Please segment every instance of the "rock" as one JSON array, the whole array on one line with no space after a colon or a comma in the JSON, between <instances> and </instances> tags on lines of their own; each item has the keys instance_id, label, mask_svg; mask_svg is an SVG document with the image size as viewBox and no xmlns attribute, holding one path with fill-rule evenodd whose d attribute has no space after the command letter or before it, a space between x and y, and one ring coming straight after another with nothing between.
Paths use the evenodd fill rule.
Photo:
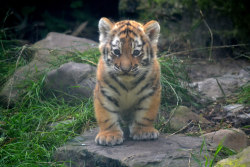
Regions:
<instances>
[{"instance_id":1,"label":"rock","mask_svg":"<svg viewBox=\"0 0 250 167\"><path fill-rule=\"evenodd\" d=\"M27 86L27 83L23 81L35 82L43 75L49 70L55 68L53 63L58 63L60 56L65 55L66 52L69 56L73 54L73 52L79 51L82 52L92 47L97 47L97 43L91 40L80 38L58 33L52 32L47 35L46 38L34 44L31 48L35 50L33 58L31 62L25 66L18 68L13 75L5 85L0 93L0 102L3 106L7 106L8 100L10 96L10 104L14 105L19 99L19 95L23 92L22 89Z\"/></svg>"},{"instance_id":2,"label":"rock","mask_svg":"<svg viewBox=\"0 0 250 167\"><path fill-rule=\"evenodd\" d=\"M232 113L236 113L243 109L244 107L244 105L242 104L229 104L231 105L224 106L223 109L224 111Z\"/></svg>"},{"instance_id":3,"label":"rock","mask_svg":"<svg viewBox=\"0 0 250 167\"><path fill-rule=\"evenodd\" d=\"M92 131L86 132L82 135L75 138L69 142L64 146L61 147L56 150L54 155L54 159L59 162L64 162L65 165L74 167L83 166L89 167L96 166L121 167L129 166L132 167L153 167L151 166L164 167L168 166L175 167L186 167L188 163L193 167L200 166L190 157L190 152L194 153L199 151L202 143L202 139L198 137L194 137L179 135L175 135L166 137L166 134L161 134L158 140L144 141L137 141L127 140L121 145L111 147L105 146L95 145L94 139L97 133L97 129L93 129Z\"/></svg>"},{"instance_id":4,"label":"rock","mask_svg":"<svg viewBox=\"0 0 250 167\"><path fill-rule=\"evenodd\" d=\"M53 91L55 95L62 97L67 100L69 100L76 97L81 99L85 97L89 98L92 94L93 90L95 86L95 74L96 68L92 66L87 64L83 64L79 63L70 62L60 66L59 68L51 71L47 74L46 82L45 83L45 88L46 88Z\"/></svg>"},{"instance_id":5,"label":"rock","mask_svg":"<svg viewBox=\"0 0 250 167\"><path fill-rule=\"evenodd\" d=\"M232 121L233 122L235 127L239 127L244 126L249 124L250 120L250 110L242 104L230 104L232 105L228 105L223 107L224 111L228 112L227 113L226 117L227 119Z\"/></svg>"},{"instance_id":6,"label":"rock","mask_svg":"<svg viewBox=\"0 0 250 167\"><path fill-rule=\"evenodd\" d=\"M216 167L249 167L250 165L250 146L246 148L241 152L236 155L230 157L222 160L218 162L215 166Z\"/></svg>"},{"instance_id":7,"label":"rock","mask_svg":"<svg viewBox=\"0 0 250 167\"><path fill-rule=\"evenodd\" d=\"M234 150L239 151L247 147L248 141L247 136L242 130L233 128L231 129L222 129L218 131L209 133L202 135L202 137L205 137L209 142L214 143L218 145L221 141L224 147L225 146L229 148Z\"/></svg>"},{"instance_id":8,"label":"rock","mask_svg":"<svg viewBox=\"0 0 250 167\"><path fill-rule=\"evenodd\" d=\"M239 119L239 120L241 124L246 124L247 125L248 124L249 126L250 118L250 113L243 113L245 114L241 114L236 117Z\"/></svg>"},{"instance_id":9,"label":"rock","mask_svg":"<svg viewBox=\"0 0 250 167\"><path fill-rule=\"evenodd\" d=\"M203 58L198 59L197 57L194 62L191 58L191 60L190 65L186 68L188 68L188 74L191 80L194 82L202 81L208 78L212 78L219 77L225 75L233 75L237 76L241 78L249 78L249 74L250 70L248 68L250 65L250 63L246 61L242 60L236 60L232 58L229 57L225 58L226 57L218 58L211 62Z\"/></svg>"},{"instance_id":10,"label":"rock","mask_svg":"<svg viewBox=\"0 0 250 167\"><path fill-rule=\"evenodd\" d=\"M185 126L192 120L196 122L206 123L210 123L209 121L200 115L197 114L193 112L187 107L183 106L179 106L171 111L170 113L174 113L170 121L170 125L171 129L175 130L179 130Z\"/></svg>"},{"instance_id":11,"label":"rock","mask_svg":"<svg viewBox=\"0 0 250 167\"><path fill-rule=\"evenodd\" d=\"M233 115L233 114L229 116L227 116L227 119L231 119L234 124L234 127L241 127L248 126L250 121L250 113L241 113L243 114L239 114ZM246 129L245 130L246 133L250 131Z\"/></svg>"},{"instance_id":12,"label":"rock","mask_svg":"<svg viewBox=\"0 0 250 167\"><path fill-rule=\"evenodd\" d=\"M231 94L240 87L250 81L250 74L248 75L235 75L227 74L220 77L214 78L208 78L202 81L194 82L190 85L196 86L197 90L203 95L204 95L212 100L215 100L220 97L226 96Z\"/></svg>"}]
</instances>

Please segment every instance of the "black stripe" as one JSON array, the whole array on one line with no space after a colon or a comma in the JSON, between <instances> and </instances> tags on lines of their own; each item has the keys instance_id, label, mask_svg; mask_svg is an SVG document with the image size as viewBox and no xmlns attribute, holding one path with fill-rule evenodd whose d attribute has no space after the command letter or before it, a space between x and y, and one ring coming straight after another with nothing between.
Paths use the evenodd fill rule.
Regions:
<instances>
[{"instance_id":1,"label":"black stripe","mask_svg":"<svg viewBox=\"0 0 250 167\"><path fill-rule=\"evenodd\" d=\"M125 26L127 25L125 24L124 24L119 27L117 28L120 29L121 29Z\"/></svg>"},{"instance_id":2,"label":"black stripe","mask_svg":"<svg viewBox=\"0 0 250 167\"><path fill-rule=\"evenodd\" d=\"M142 123L135 121L136 124L140 126L145 126L143 127L147 126L149 126Z\"/></svg>"},{"instance_id":3,"label":"black stripe","mask_svg":"<svg viewBox=\"0 0 250 167\"><path fill-rule=\"evenodd\" d=\"M131 25L129 21L125 24L128 26Z\"/></svg>"},{"instance_id":4,"label":"black stripe","mask_svg":"<svg viewBox=\"0 0 250 167\"><path fill-rule=\"evenodd\" d=\"M156 91L160 86L160 80L158 80L156 84L157 85L152 85L153 92L154 91ZM151 83L153 83L156 79L157 75L154 75L151 79Z\"/></svg>"},{"instance_id":5,"label":"black stripe","mask_svg":"<svg viewBox=\"0 0 250 167\"><path fill-rule=\"evenodd\" d=\"M136 107L135 110L147 110L147 108L140 107Z\"/></svg>"},{"instance_id":6,"label":"black stripe","mask_svg":"<svg viewBox=\"0 0 250 167\"><path fill-rule=\"evenodd\" d=\"M148 56L146 59L142 59L141 62L141 63L143 66L147 66L151 64L150 63Z\"/></svg>"},{"instance_id":7,"label":"black stripe","mask_svg":"<svg viewBox=\"0 0 250 167\"><path fill-rule=\"evenodd\" d=\"M158 83L153 87L154 92L155 91L160 87L160 81L156 82Z\"/></svg>"},{"instance_id":8,"label":"black stripe","mask_svg":"<svg viewBox=\"0 0 250 167\"><path fill-rule=\"evenodd\" d=\"M119 32L118 35L119 36L122 34L126 34L127 32L127 28L124 30Z\"/></svg>"},{"instance_id":9,"label":"black stripe","mask_svg":"<svg viewBox=\"0 0 250 167\"><path fill-rule=\"evenodd\" d=\"M104 47L103 51L106 58L107 55L108 57L108 52L107 43Z\"/></svg>"},{"instance_id":10,"label":"black stripe","mask_svg":"<svg viewBox=\"0 0 250 167\"><path fill-rule=\"evenodd\" d=\"M121 95L119 91L112 85L108 83L108 81L104 79L104 81L108 86L109 87L119 95Z\"/></svg>"},{"instance_id":11,"label":"black stripe","mask_svg":"<svg viewBox=\"0 0 250 167\"><path fill-rule=\"evenodd\" d=\"M133 75L133 77L136 77L139 73L139 71L136 71Z\"/></svg>"},{"instance_id":12,"label":"black stripe","mask_svg":"<svg viewBox=\"0 0 250 167\"><path fill-rule=\"evenodd\" d=\"M155 119L146 118L148 117L143 117L143 119L149 121L149 122L153 122L154 120Z\"/></svg>"},{"instance_id":13,"label":"black stripe","mask_svg":"<svg viewBox=\"0 0 250 167\"><path fill-rule=\"evenodd\" d=\"M140 29L130 24L129 26L139 31L142 31Z\"/></svg>"},{"instance_id":14,"label":"black stripe","mask_svg":"<svg viewBox=\"0 0 250 167\"><path fill-rule=\"evenodd\" d=\"M141 82L145 79L148 72L149 71L145 71L138 80L135 81L134 85L135 87Z\"/></svg>"},{"instance_id":15,"label":"black stripe","mask_svg":"<svg viewBox=\"0 0 250 167\"><path fill-rule=\"evenodd\" d=\"M142 46L143 48L146 43L143 37L141 35L140 37L142 41Z\"/></svg>"},{"instance_id":16,"label":"black stripe","mask_svg":"<svg viewBox=\"0 0 250 167\"><path fill-rule=\"evenodd\" d=\"M115 122L112 124L107 128L104 130L109 130L117 123Z\"/></svg>"},{"instance_id":17,"label":"black stripe","mask_svg":"<svg viewBox=\"0 0 250 167\"><path fill-rule=\"evenodd\" d=\"M100 98L97 98L100 103L105 110L112 113L116 113L117 115L118 111L114 111L107 108L102 102Z\"/></svg>"},{"instance_id":18,"label":"black stripe","mask_svg":"<svg viewBox=\"0 0 250 167\"><path fill-rule=\"evenodd\" d=\"M146 51L147 49L147 54L145 55L150 56L150 48L148 46L147 48Z\"/></svg>"},{"instance_id":19,"label":"black stripe","mask_svg":"<svg viewBox=\"0 0 250 167\"><path fill-rule=\"evenodd\" d=\"M149 45L147 48L147 58L148 56L151 60L154 56L153 53L153 50L151 44L149 42L148 46Z\"/></svg>"},{"instance_id":20,"label":"black stripe","mask_svg":"<svg viewBox=\"0 0 250 167\"><path fill-rule=\"evenodd\" d=\"M137 94L138 95L141 93L151 85L149 82L148 84L144 85L141 89Z\"/></svg>"},{"instance_id":21,"label":"black stripe","mask_svg":"<svg viewBox=\"0 0 250 167\"><path fill-rule=\"evenodd\" d=\"M135 34L137 33L132 30L128 28L127 28L124 30L119 32L118 35L119 37L121 34L125 34L128 35L130 33L137 37L139 35Z\"/></svg>"},{"instance_id":22,"label":"black stripe","mask_svg":"<svg viewBox=\"0 0 250 167\"><path fill-rule=\"evenodd\" d=\"M110 120L108 119L107 119L102 122L106 123Z\"/></svg>"},{"instance_id":23,"label":"black stripe","mask_svg":"<svg viewBox=\"0 0 250 167\"><path fill-rule=\"evenodd\" d=\"M152 87L150 87L154 90L152 91L155 91L159 88L160 84L160 83L159 79L156 84L156 85L152 85ZM153 83L156 79L157 75L152 75L154 76L150 79L150 83L151 83L154 84Z\"/></svg>"},{"instance_id":24,"label":"black stripe","mask_svg":"<svg viewBox=\"0 0 250 167\"><path fill-rule=\"evenodd\" d=\"M113 113L117 114L118 112L119 111L114 111L107 108L108 107L103 106L107 111Z\"/></svg>"},{"instance_id":25,"label":"black stripe","mask_svg":"<svg viewBox=\"0 0 250 167\"><path fill-rule=\"evenodd\" d=\"M138 36L133 30L129 29L128 29L127 33L130 33L137 37Z\"/></svg>"},{"instance_id":26,"label":"black stripe","mask_svg":"<svg viewBox=\"0 0 250 167\"><path fill-rule=\"evenodd\" d=\"M110 77L119 84L120 87L125 90L128 91L128 90L125 85L118 80L114 74L110 73L109 72Z\"/></svg>"},{"instance_id":27,"label":"black stripe","mask_svg":"<svg viewBox=\"0 0 250 167\"><path fill-rule=\"evenodd\" d=\"M104 90L101 90L101 92L103 95L104 96L112 103L118 107L119 107L119 104L117 100L110 96L108 96Z\"/></svg>"},{"instance_id":28,"label":"black stripe","mask_svg":"<svg viewBox=\"0 0 250 167\"><path fill-rule=\"evenodd\" d=\"M152 94L153 96L155 92L153 92L155 91L151 92L144 96L139 100L137 105L140 105L142 101L143 101L152 96Z\"/></svg>"},{"instance_id":29,"label":"black stripe","mask_svg":"<svg viewBox=\"0 0 250 167\"><path fill-rule=\"evenodd\" d=\"M102 53L105 57L105 51L106 47L104 46L102 49Z\"/></svg>"},{"instance_id":30,"label":"black stripe","mask_svg":"<svg viewBox=\"0 0 250 167\"><path fill-rule=\"evenodd\" d=\"M153 54L153 50L150 44L150 57L153 58L154 56Z\"/></svg>"},{"instance_id":31,"label":"black stripe","mask_svg":"<svg viewBox=\"0 0 250 167\"><path fill-rule=\"evenodd\" d=\"M106 44L103 48L102 52L103 52L104 59L107 66L110 66L111 65L110 62L111 61L108 57L108 48L106 46L108 45Z\"/></svg>"}]
</instances>

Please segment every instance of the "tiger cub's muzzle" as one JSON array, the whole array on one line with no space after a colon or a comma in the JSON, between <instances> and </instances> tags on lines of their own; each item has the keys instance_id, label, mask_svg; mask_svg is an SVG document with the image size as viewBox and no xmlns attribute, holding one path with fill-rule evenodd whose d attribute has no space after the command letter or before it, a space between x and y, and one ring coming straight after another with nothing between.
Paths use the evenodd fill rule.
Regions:
<instances>
[{"instance_id":1,"label":"tiger cub's muzzle","mask_svg":"<svg viewBox=\"0 0 250 167\"><path fill-rule=\"evenodd\" d=\"M124 74L133 73L137 71L138 71L138 65L137 64L133 65L132 64L132 63L128 65L125 65L121 63L118 65L119 64L114 64L114 69L117 71L123 72Z\"/></svg>"}]
</instances>

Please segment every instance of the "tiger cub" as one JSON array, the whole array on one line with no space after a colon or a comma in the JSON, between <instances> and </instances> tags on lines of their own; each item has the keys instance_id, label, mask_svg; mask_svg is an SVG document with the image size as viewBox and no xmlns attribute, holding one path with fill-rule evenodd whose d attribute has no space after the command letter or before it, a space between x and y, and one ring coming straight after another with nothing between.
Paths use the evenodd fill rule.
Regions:
<instances>
[{"instance_id":1,"label":"tiger cub","mask_svg":"<svg viewBox=\"0 0 250 167\"><path fill-rule=\"evenodd\" d=\"M101 54L98 65L97 72L97 81L94 93L94 100L95 114L99 128L99 132L95 139L95 143L102 145L115 145L123 143L123 132L120 126L120 122L124 122L129 128L130 137L134 140L139 140L158 139L159 133L153 126L154 121L155 121L160 103L161 92L160 77L160 67L156 57L157 49L157 45L160 29L158 22L152 20L144 25L135 21L130 20L126 20L115 23L106 18L101 18L98 25L100 34L99 39L100 42L99 47Z\"/></svg>"}]
</instances>

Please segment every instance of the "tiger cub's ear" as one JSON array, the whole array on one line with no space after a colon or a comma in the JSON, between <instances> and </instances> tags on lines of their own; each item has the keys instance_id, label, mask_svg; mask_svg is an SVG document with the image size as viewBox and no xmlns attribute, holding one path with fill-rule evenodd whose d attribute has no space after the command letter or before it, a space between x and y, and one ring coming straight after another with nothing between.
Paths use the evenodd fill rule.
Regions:
<instances>
[{"instance_id":1,"label":"tiger cub's ear","mask_svg":"<svg viewBox=\"0 0 250 167\"><path fill-rule=\"evenodd\" d=\"M144 31L148 36L150 40L153 45L157 45L158 40L160 31L160 26L158 22L153 20L151 21L150 21L143 26Z\"/></svg>"},{"instance_id":2,"label":"tiger cub's ear","mask_svg":"<svg viewBox=\"0 0 250 167\"><path fill-rule=\"evenodd\" d=\"M108 35L114 24L108 19L104 17L100 19L98 26L100 35L99 37L99 41L102 43L104 43L106 40Z\"/></svg>"}]
</instances>

